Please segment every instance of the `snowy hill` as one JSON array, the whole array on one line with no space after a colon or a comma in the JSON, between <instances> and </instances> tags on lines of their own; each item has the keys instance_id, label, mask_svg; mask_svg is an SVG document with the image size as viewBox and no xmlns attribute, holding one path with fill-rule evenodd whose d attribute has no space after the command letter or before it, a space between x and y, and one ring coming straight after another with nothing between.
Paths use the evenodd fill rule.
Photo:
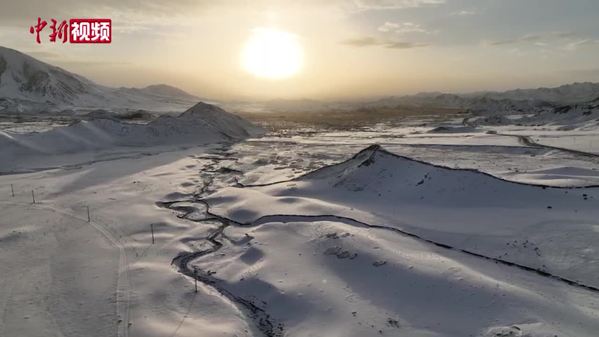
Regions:
<instances>
[{"instance_id":1,"label":"snowy hill","mask_svg":"<svg viewBox=\"0 0 599 337\"><path fill-rule=\"evenodd\" d=\"M583 103L573 104L561 106L555 109L554 112L556 114L573 114L585 116L589 116L594 115L595 118L599 112L599 98L598 98L591 101Z\"/></svg>"},{"instance_id":2,"label":"snowy hill","mask_svg":"<svg viewBox=\"0 0 599 337\"><path fill-rule=\"evenodd\" d=\"M451 245L493 257L502 257L508 261L551 272L561 276L599 287L599 265L593 267L586 262L592 258L581 243L599 239L592 226L597 225L599 188L586 188L574 189L548 188L505 181L473 170L459 170L436 166L392 154L377 146L372 146L362 151L348 161L318 170L288 182L242 189L232 188L218 193L212 206L215 212L245 223L273 214L335 215L349 217L373 224L395 227L447 245ZM564 236L563 240L555 243L555 236ZM221 198L226 201L221 208ZM530 242L522 247L524 241ZM519 242L515 247L512 242Z\"/></svg>"},{"instance_id":3,"label":"snowy hill","mask_svg":"<svg viewBox=\"0 0 599 337\"><path fill-rule=\"evenodd\" d=\"M0 110L11 112L27 112L50 111L75 108L82 108L143 109L155 111L174 111L187 108L197 101L196 97L176 88L165 85L154 85L139 89L135 88L113 88L97 84L83 77L60 68L48 64L12 49L0 47Z\"/></svg>"},{"instance_id":4,"label":"snowy hill","mask_svg":"<svg viewBox=\"0 0 599 337\"><path fill-rule=\"evenodd\" d=\"M486 337L509 336L594 336L599 328L596 311L599 264L594 248L599 237L595 228L599 225L598 188L563 189L512 183L476 171L451 169L413 160L390 153L373 145L344 162L317 170L296 179L272 184L223 189L205 198L210 214L232 220L221 236L211 236L215 250L190 262L187 268L199 268L206 281L235 298L249 299L277 326L284 327L286 332L272 336L482 336Z\"/></svg>"},{"instance_id":5,"label":"snowy hill","mask_svg":"<svg viewBox=\"0 0 599 337\"><path fill-rule=\"evenodd\" d=\"M49 155L109 149L117 147L136 147L159 146L178 144L204 144L237 140L261 134L262 129L239 117L210 104L198 103L177 117L167 116L162 116L146 124L136 124L119 121L115 119L96 119L81 121L65 127L60 127L47 131L38 133L16 134L0 132L0 158L6 158L6 164L17 162L21 156L45 154Z\"/></svg>"}]
</instances>

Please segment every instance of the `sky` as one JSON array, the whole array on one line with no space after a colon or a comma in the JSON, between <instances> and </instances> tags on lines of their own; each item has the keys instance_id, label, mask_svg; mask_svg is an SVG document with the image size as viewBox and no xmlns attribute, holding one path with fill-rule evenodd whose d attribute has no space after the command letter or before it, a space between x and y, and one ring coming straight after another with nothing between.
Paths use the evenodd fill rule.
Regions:
<instances>
[{"instance_id":1,"label":"sky","mask_svg":"<svg viewBox=\"0 0 599 337\"><path fill-rule=\"evenodd\" d=\"M277 99L352 99L409 94L425 91L461 92L554 86L573 82L599 81L599 0L301 0L170 0L52 0L2 0L0 15L0 45L18 50L44 61L85 76L98 83L113 86L142 86L158 83L170 84L202 97L230 100ZM249 38L259 29L272 29L290 34L301 48L302 63L299 71L291 77L280 79L259 77L244 69L242 57ZM38 18L62 20L81 17L111 18L113 22L113 43L106 45L82 45L51 43L44 39L40 45L28 31Z\"/></svg>"}]
</instances>

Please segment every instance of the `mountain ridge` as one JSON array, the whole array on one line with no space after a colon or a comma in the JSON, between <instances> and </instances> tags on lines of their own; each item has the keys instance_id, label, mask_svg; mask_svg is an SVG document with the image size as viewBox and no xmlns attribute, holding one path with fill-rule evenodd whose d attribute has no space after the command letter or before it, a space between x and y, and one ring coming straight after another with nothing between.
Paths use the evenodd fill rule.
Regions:
<instances>
[{"instance_id":1,"label":"mountain ridge","mask_svg":"<svg viewBox=\"0 0 599 337\"><path fill-rule=\"evenodd\" d=\"M122 109L144 109L154 111L182 111L197 102L198 98L176 87L164 84L155 84L140 88L115 88L98 84L82 76L56 66L46 63L26 54L13 49L0 46L0 104L4 111L13 112L20 112L46 110L53 111L77 108L108 108L117 110Z\"/></svg>"},{"instance_id":2,"label":"mountain ridge","mask_svg":"<svg viewBox=\"0 0 599 337\"><path fill-rule=\"evenodd\" d=\"M379 109L424 108L458 109L478 113L497 113L536 112L554 109L566 105L585 104L599 99L599 83L591 82L576 82L551 88L543 87L528 89L516 89L502 92L490 91L483 91L468 93L423 92L411 95L389 96L372 99L368 99L349 101L322 101L311 99L275 99L259 102L238 102L228 105L237 110L280 112L316 112L333 111L340 112Z\"/></svg>"},{"instance_id":3,"label":"mountain ridge","mask_svg":"<svg viewBox=\"0 0 599 337\"><path fill-rule=\"evenodd\" d=\"M124 110L141 109L156 112L166 112L183 111L197 102L199 98L176 87L165 84L154 84L139 88L130 88L124 87L114 88L98 84L84 77L61 68L38 60L16 50L0 46L0 111L9 112L40 112L82 108L89 109L103 108L120 111ZM412 95L392 96L375 99L349 102L345 101L330 102L311 99L300 99L294 100L276 99L260 102L232 102L225 104L229 109L284 112L303 112L348 111L375 109L392 109L404 107L445 108L466 110L477 113L534 112L557 109L565 105L570 105L593 102L599 98L599 83L587 82L577 82L554 87L541 87L529 89L515 89L501 92L497 91L483 91L468 93L423 92Z\"/></svg>"}]
</instances>

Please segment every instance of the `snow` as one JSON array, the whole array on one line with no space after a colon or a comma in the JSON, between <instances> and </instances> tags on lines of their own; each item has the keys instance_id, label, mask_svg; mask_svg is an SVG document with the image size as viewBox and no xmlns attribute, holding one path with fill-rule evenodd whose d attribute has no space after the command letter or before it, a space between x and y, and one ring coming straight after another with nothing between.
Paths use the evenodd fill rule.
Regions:
<instances>
[{"instance_id":1,"label":"snow","mask_svg":"<svg viewBox=\"0 0 599 337\"><path fill-rule=\"evenodd\" d=\"M547 134L534 138L536 142L546 145L570 149L572 150L590 153L599 154L599 135L594 131L588 132L562 135L556 134Z\"/></svg>"},{"instance_id":2,"label":"snow","mask_svg":"<svg viewBox=\"0 0 599 337\"><path fill-rule=\"evenodd\" d=\"M599 328L599 261L597 257L599 206L599 164L595 142L596 126L587 120L576 120L577 125L513 125L532 115L501 119L497 125L463 124L461 118L439 122L422 116L398 125L381 124L350 130L299 129L275 131L261 137L264 130L215 106L201 102L178 116L162 116L146 124L123 122L115 118L87 120L34 133L29 123L17 133L13 125L0 134L0 248L0 303L0 335L15 336L399 336L533 336L595 336ZM152 87L151 91L178 93L171 88Z\"/></svg>"},{"instance_id":3,"label":"snow","mask_svg":"<svg viewBox=\"0 0 599 337\"><path fill-rule=\"evenodd\" d=\"M198 98L172 86L164 85L154 85L143 88L113 88L97 84L79 75L67 71L58 67L47 64L18 51L0 46L0 105L6 111L13 113L33 113L64 110L69 109L86 109L97 108L121 110L130 109L142 109L160 112L180 111L193 105Z\"/></svg>"},{"instance_id":4,"label":"snow","mask_svg":"<svg viewBox=\"0 0 599 337\"><path fill-rule=\"evenodd\" d=\"M304 99L296 100L275 100L260 102L232 102L228 104L235 110L241 110L249 112L261 111L268 113L300 113L347 112L366 111L379 112L388 109L398 109L408 111L412 108L426 109L449 109L466 110L484 115L514 115L547 114L547 118L556 111L563 113L567 111L587 111L587 105L592 104L596 105L599 97L599 83L590 83L574 83L552 88L518 89L501 92L477 92L461 94L435 92L429 93L425 92L413 95L384 97L379 99L344 101L335 102ZM565 117L560 120L564 124L572 124Z\"/></svg>"},{"instance_id":5,"label":"snow","mask_svg":"<svg viewBox=\"0 0 599 337\"><path fill-rule=\"evenodd\" d=\"M255 126L239 117L210 104L200 102L177 117L162 116L146 124L134 124L111 119L98 119L87 121L80 121L72 125L52 129L44 132L20 134L0 131L0 158L4 158L2 168L6 170L19 168L19 161L28 160L27 156L37 158L52 155L77 153L104 150L114 150L119 147L141 147L189 144L204 144L237 140L258 135L263 132L259 127Z\"/></svg>"},{"instance_id":6,"label":"snow","mask_svg":"<svg viewBox=\"0 0 599 337\"><path fill-rule=\"evenodd\" d=\"M552 237L549 231L563 230L564 226L570 226L567 235L576 236L576 240L564 240L568 242L587 242L592 239L596 240L593 224L598 217L596 203L599 196L597 188L564 189L533 186L508 182L478 172L438 167L396 156L377 148L368 148L351 160L343 164L311 173L286 183L248 189L233 188L224 189L212 197L218 203L212 206L215 212L246 224L269 214L331 214L346 216L348 212L358 214L360 220L376 219L377 223L390 222L400 228L427 236L443 238L442 243L453 244L491 256L512 255L509 244L513 240L533 235L540 227L544 229L543 234ZM576 254L580 260L552 266L558 258L540 258L532 248L519 253L511 261L538 268L545 267L567 277L572 270L573 276L599 287L598 270L586 264L587 255L583 251ZM226 210L219 207L220 198L226 200ZM260 204L269 205L268 209L260 208ZM550 247L556 243L545 242ZM466 212L469 219L463 219ZM272 212L276 208L280 213Z\"/></svg>"},{"instance_id":7,"label":"snow","mask_svg":"<svg viewBox=\"0 0 599 337\"><path fill-rule=\"evenodd\" d=\"M518 162L522 170L514 178L534 173L542 184L552 181L539 176L592 176L593 159L555 150L532 158L526 151L547 151L519 144L517 137L487 134L477 128L468 133L430 134L427 128L379 128L357 132L325 132L269 135L236 143L213 143L185 148L142 147L148 155L140 155L140 149L113 149L100 155L87 152L39 157L37 162L21 162L27 167L55 164L55 169L0 176L1 255L9 261L1 271L0 306L10 308L0 324L0 334L24 335L211 336L337 336L407 335L412 336L494 336L498 333L535 336L593 336L598 327L599 303L596 292L526 270L458 251L464 249L496 259L516 262L591 286L597 284L596 241L598 190L536 187L508 182L471 170L455 170L454 165L468 168L476 158L478 167L495 174ZM213 120L220 113L213 107L204 107L177 117L186 121L203 118L234 136L247 137L236 118ZM385 139L390 151L452 166L452 170L398 156L379 148L360 149L378 139ZM197 198L207 198L212 213L241 221L260 220L248 226L224 223L206 213L207 207ZM267 183L289 179L293 181L259 187L233 188L237 183ZM457 248L449 249L394 231L398 229ZM194 254L216 248L209 238L222 245L218 250L193 258ZM194 292L193 266L199 270L198 293ZM86 206L90 206L91 222L87 222ZM38 203L31 205L31 189ZM10 183L17 194L11 198ZM51 266L48 272L37 266ZM36 280L15 283L15 279Z\"/></svg>"},{"instance_id":8,"label":"snow","mask_svg":"<svg viewBox=\"0 0 599 337\"><path fill-rule=\"evenodd\" d=\"M0 304L3 314L0 334L4 336L45 336L61 331L63 335L108 336L114 334L117 320L113 297L117 281L118 253L107 239L84 221L58 213L50 208L26 207L13 203L1 203L2 212L0 234L0 253L3 262L0 266Z\"/></svg>"},{"instance_id":9,"label":"snow","mask_svg":"<svg viewBox=\"0 0 599 337\"><path fill-rule=\"evenodd\" d=\"M393 155L377 147L370 147L343 163L321 169L289 181L246 188L232 187L224 188L207 198L211 213L241 223L224 231L229 240L216 256L198 258L199 269L213 271L214 281L231 291L269 299L263 306L288 329L290 335L302 336L317 332L329 335L357 336L393 333L393 326L385 323L385 317L397 321L402 333L410 335L459 336L482 334L491 336L497 331L528 322L519 329L534 335L593 336L597 320L597 301L579 302L582 297L596 298L596 294L511 265L515 264L595 288L599 287L599 264L594 247L597 237L599 189L595 188L577 189L546 188L508 182L474 171L443 168ZM243 232L249 235L252 244L238 244ZM563 303L560 298L564 290L573 302ZM494 327L500 321L506 327ZM290 313L285 308L298 308Z\"/></svg>"},{"instance_id":10,"label":"snow","mask_svg":"<svg viewBox=\"0 0 599 337\"><path fill-rule=\"evenodd\" d=\"M198 183L197 170L206 161L194 158L194 154L212 151L213 145L200 148L101 162L74 169L42 171L28 174L0 176L2 186L0 226L3 242L15 242L0 247L3 259L1 282L6 282L0 291L0 307L10 308L0 324L0 335L44 336L58 334L70 335L115 336L158 336L171 335L178 330L178 335L226 335L225 331L243 331L247 326L243 320L234 318L237 312L208 290L194 296L192 284L171 268L171 261L184 247L181 238L203 235L210 227L201 228L189 221L175 217L170 212L156 207L155 202L174 190L190 194ZM119 251L103 232L122 246L126 255L125 269L119 272ZM151 245L150 224L154 224L156 244ZM122 285L117 300L117 279L124 274ZM14 184L16 197L10 197L9 182ZM31 205L31 189L35 191L37 204ZM86 206L90 207L91 223L87 222ZM184 182L195 182L194 186L183 187Z\"/></svg>"},{"instance_id":11,"label":"snow","mask_svg":"<svg viewBox=\"0 0 599 337\"><path fill-rule=\"evenodd\" d=\"M381 230L361 228L337 221L315 220L273 220L246 229L233 228L225 233L230 239L215 257L201 258L195 264L202 270L210 270L216 283L241 296L265 299L259 305L269 312L274 321L282 323L288 336L369 336L390 335L429 336L455 336L482 335L499 324L507 327L516 326L534 336L547 336L542 331L563 336L592 336L597 323L595 314L576 314L580 311L597 311L596 303L585 296L587 292L564 287L556 283L539 281L535 275L488 263L433 247ZM561 296L570 298L572 302L560 304ZM241 244L245 234L249 234L249 242Z\"/></svg>"}]
</instances>

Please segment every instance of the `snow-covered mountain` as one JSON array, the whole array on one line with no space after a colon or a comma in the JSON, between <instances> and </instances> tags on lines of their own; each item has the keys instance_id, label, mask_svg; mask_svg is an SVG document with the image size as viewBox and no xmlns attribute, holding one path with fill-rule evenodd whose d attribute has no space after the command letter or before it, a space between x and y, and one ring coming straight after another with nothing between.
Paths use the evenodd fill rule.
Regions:
<instances>
[{"instance_id":1,"label":"snow-covered mountain","mask_svg":"<svg viewBox=\"0 0 599 337\"><path fill-rule=\"evenodd\" d=\"M117 110L122 109L144 109L152 111L175 111L185 109L197 102L198 98L179 89L168 85L153 85L143 88L114 88L100 85L86 78L63 69L40 61L32 57L12 49L0 47L0 110L11 112L30 112L53 111L67 109L108 108Z\"/></svg>"},{"instance_id":2,"label":"snow-covered mountain","mask_svg":"<svg viewBox=\"0 0 599 337\"><path fill-rule=\"evenodd\" d=\"M534 106L527 110L515 109L496 109L494 110L489 108L478 116L467 120L467 124L471 126L476 125L509 125L515 123L521 125L550 125L548 124L560 125L560 129L565 130L580 128L591 128L597 125L599 121L599 98L585 102L559 105L555 104ZM516 118L510 118L506 116L510 114L520 115Z\"/></svg>"},{"instance_id":3,"label":"snow-covered mountain","mask_svg":"<svg viewBox=\"0 0 599 337\"><path fill-rule=\"evenodd\" d=\"M587 82L583 83L575 83L552 88L548 88L544 87L535 89L517 89L504 92L490 92L482 93L483 96L495 99L526 100L533 100L550 102L555 103L577 103L589 101L598 97L599 97L599 83L594 83Z\"/></svg>"},{"instance_id":4,"label":"snow-covered mountain","mask_svg":"<svg viewBox=\"0 0 599 337\"><path fill-rule=\"evenodd\" d=\"M558 106L548 111L541 111L535 116L531 117L531 119L537 122L541 122L542 124L551 123L555 123L567 125L574 127L575 126L590 126L597 123L599 120L599 96L596 99L586 102L570 104Z\"/></svg>"},{"instance_id":5,"label":"snow-covered mountain","mask_svg":"<svg viewBox=\"0 0 599 337\"><path fill-rule=\"evenodd\" d=\"M552 106L551 102L546 102L541 100L531 99L521 100L505 98L495 98L485 95L480 96L474 94L462 95L441 93L432 95L422 94L411 96L393 97L381 99L377 101L367 103L365 106L372 108L381 107L392 108L401 106L440 108L466 109L475 112L523 111L528 111L539 108L543 108Z\"/></svg>"},{"instance_id":6,"label":"snow-covered mountain","mask_svg":"<svg viewBox=\"0 0 599 337\"><path fill-rule=\"evenodd\" d=\"M566 105L556 108L554 112L557 114L569 114L573 113L575 114L590 115L595 113L599 113L599 96L597 98L591 101L583 103L574 104Z\"/></svg>"},{"instance_id":7,"label":"snow-covered mountain","mask_svg":"<svg viewBox=\"0 0 599 337\"><path fill-rule=\"evenodd\" d=\"M140 90L146 93L151 94L162 96L166 96L176 98L188 99L197 100L198 97L190 94L176 87L164 84L157 84L155 85L150 85L141 89Z\"/></svg>"},{"instance_id":8,"label":"snow-covered mountain","mask_svg":"<svg viewBox=\"0 0 599 337\"><path fill-rule=\"evenodd\" d=\"M575 83L552 88L518 89L502 92L480 92L461 94L440 93L436 92L430 93L421 93L414 95L384 98L371 104L396 105L404 104L422 106L434 106L450 108L466 108L474 110L495 110L510 109L514 110L555 105L571 104L585 102L592 100L599 97L599 83L590 83Z\"/></svg>"},{"instance_id":9,"label":"snow-covered mountain","mask_svg":"<svg viewBox=\"0 0 599 337\"><path fill-rule=\"evenodd\" d=\"M263 130L249 122L216 106L204 103L199 103L178 116L163 115L146 124L139 124L123 122L115 119L96 119L80 121L68 126L55 128L48 131L19 134L0 132L0 161L13 166L16 157L35 155L52 155L111 149L118 147L131 147L166 146L178 144L206 144L227 141L235 141L261 134Z\"/></svg>"},{"instance_id":10,"label":"snow-covered mountain","mask_svg":"<svg viewBox=\"0 0 599 337\"><path fill-rule=\"evenodd\" d=\"M599 83L574 83L553 88L519 89L502 92L478 92L461 94L434 92L427 92L403 96L391 96L373 100L331 102L312 100L274 100L258 103L254 102L248 103L239 102L234 105L235 110L281 112L315 112L338 111L350 111L380 109L410 108L438 108L461 109L479 113L510 113L525 112L529 113L553 109L553 108L568 104L584 103L599 97Z\"/></svg>"}]
</instances>

